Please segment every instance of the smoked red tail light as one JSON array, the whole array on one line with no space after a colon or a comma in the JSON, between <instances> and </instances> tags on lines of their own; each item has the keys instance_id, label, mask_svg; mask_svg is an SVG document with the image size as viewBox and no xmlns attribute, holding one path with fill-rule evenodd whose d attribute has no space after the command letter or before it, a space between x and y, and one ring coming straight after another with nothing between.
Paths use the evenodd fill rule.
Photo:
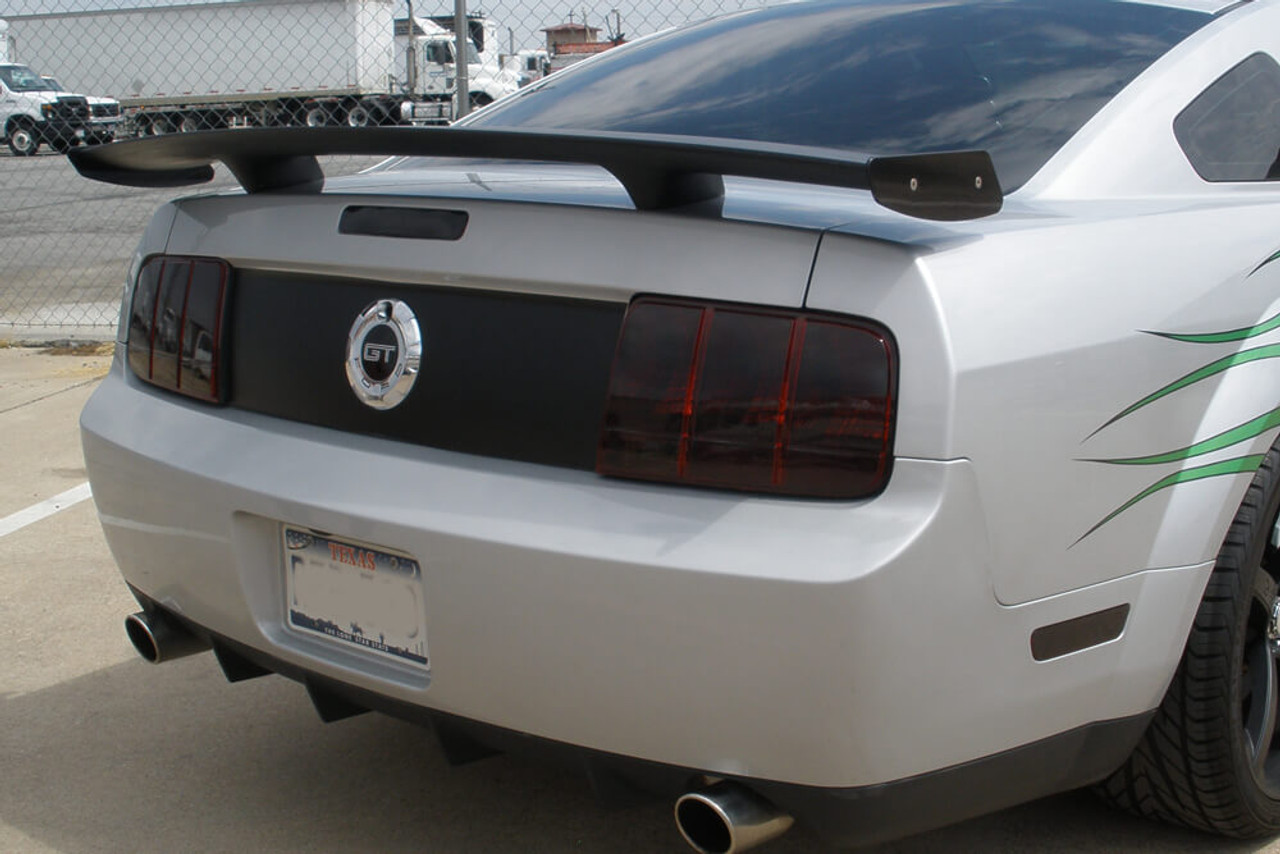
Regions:
<instances>
[{"instance_id":1,"label":"smoked red tail light","mask_svg":"<svg viewBox=\"0 0 1280 854\"><path fill-rule=\"evenodd\" d=\"M612 370L597 460L599 474L712 487L810 497L855 498L879 493L887 481L891 460L897 354L886 330L866 321L810 313L656 298L635 299L626 314Z\"/></svg>"},{"instance_id":2,"label":"smoked red tail light","mask_svg":"<svg viewBox=\"0 0 1280 854\"><path fill-rule=\"evenodd\" d=\"M155 256L146 261L140 271L133 291L128 328L128 359L133 372L142 379L161 387L209 402L225 401L226 383L221 340L230 272L228 263L216 259L170 256Z\"/></svg>"}]
</instances>

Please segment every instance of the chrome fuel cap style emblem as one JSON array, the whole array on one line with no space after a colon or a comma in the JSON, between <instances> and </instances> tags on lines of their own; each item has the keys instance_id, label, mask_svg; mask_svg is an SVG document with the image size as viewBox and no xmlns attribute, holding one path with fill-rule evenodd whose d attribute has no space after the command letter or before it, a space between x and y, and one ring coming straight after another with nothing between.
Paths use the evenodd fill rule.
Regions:
<instances>
[{"instance_id":1,"label":"chrome fuel cap style emblem","mask_svg":"<svg viewBox=\"0 0 1280 854\"><path fill-rule=\"evenodd\" d=\"M419 370L423 343L416 317L408 305L400 300L380 300L371 304L358 316L349 333L346 354L346 372L349 383L356 396L366 405L379 410L391 409L403 401L413 387Z\"/></svg>"}]
</instances>

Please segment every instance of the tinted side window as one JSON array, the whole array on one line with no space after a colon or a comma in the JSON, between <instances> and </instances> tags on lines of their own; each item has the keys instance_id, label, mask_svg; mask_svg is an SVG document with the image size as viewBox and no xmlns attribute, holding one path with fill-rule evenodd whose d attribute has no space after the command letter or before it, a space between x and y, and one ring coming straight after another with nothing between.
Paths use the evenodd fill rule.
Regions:
<instances>
[{"instance_id":1,"label":"tinted side window","mask_svg":"<svg viewBox=\"0 0 1280 854\"><path fill-rule=\"evenodd\" d=\"M1179 114L1174 123L1175 135L1197 173L1206 180L1214 182L1280 180L1280 65L1267 54L1257 52L1218 79Z\"/></svg>"}]
</instances>

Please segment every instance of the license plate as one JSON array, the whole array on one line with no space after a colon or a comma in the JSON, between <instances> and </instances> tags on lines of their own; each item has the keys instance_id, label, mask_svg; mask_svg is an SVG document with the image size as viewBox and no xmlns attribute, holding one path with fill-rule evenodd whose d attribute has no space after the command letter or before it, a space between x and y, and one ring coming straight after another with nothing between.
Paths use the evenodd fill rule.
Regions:
<instances>
[{"instance_id":1,"label":"license plate","mask_svg":"<svg viewBox=\"0 0 1280 854\"><path fill-rule=\"evenodd\" d=\"M345 647L356 648L426 671L429 666L426 638L422 575L419 562L407 555L356 542L338 539L282 524L282 538L286 584L288 626L301 632L323 637Z\"/></svg>"}]
</instances>

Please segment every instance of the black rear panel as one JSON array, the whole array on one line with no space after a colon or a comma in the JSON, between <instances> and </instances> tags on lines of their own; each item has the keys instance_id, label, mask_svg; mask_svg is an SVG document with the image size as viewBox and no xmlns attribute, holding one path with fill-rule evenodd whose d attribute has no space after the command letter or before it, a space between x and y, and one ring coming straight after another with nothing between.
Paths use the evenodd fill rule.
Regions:
<instances>
[{"instance_id":1,"label":"black rear panel","mask_svg":"<svg viewBox=\"0 0 1280 854\"><path fill-rule=\"evenodd\" d=\"M236 276L230 321L231 407L360 434L384 437L453 451L582 469L593 470L601 419L616 340L626 306L616 303L524 296L495 292L387 284L242 270ZM378 412L361 403L348 385L345 370L347 338L353 323L364 309L378 299L400 299L415 312L424 340L420 374L409 396L396 408Z\"/></svg>"}]
</instances>

